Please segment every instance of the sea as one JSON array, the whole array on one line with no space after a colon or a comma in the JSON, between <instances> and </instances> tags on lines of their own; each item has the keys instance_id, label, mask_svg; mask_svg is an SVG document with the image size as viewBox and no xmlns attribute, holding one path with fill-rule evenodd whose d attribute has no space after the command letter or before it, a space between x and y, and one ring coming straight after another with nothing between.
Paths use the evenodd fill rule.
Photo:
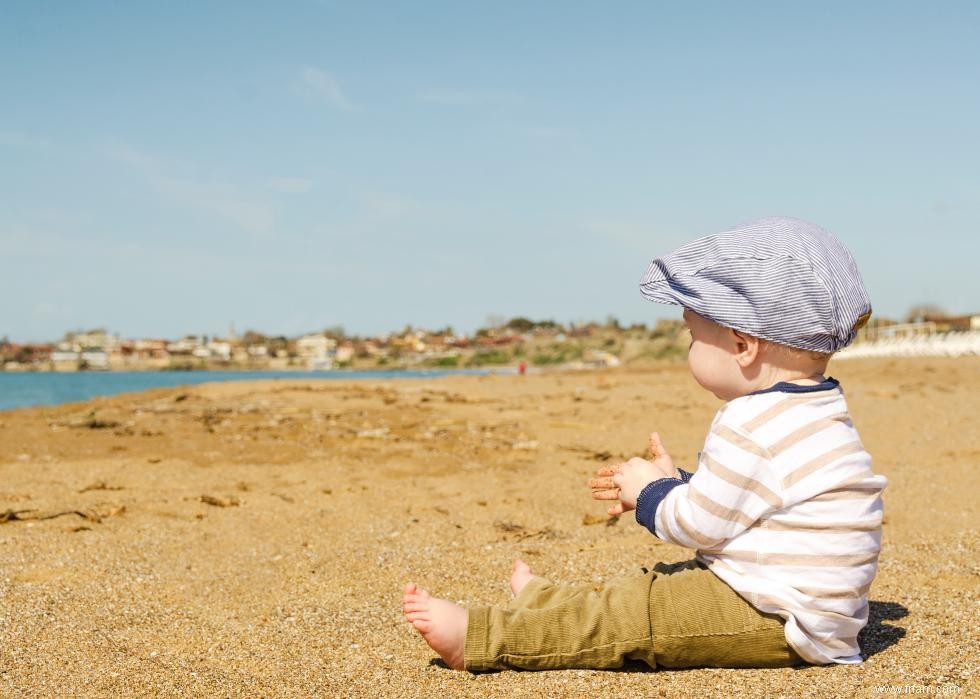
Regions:
<instances>
[{"instance_id":1,"label":"sea","mask_svg":"<svg viewBox=\"0 0 980 699\"><path fill-rule=\"evenodd\" d=\"M507 368L498 369L368 370L285 371L152 371L128 372L0 372L0 411L35 405L54 405L85 400L97 396L109 396L165 387L173 387L210 382L267 379L314 379L318 380L387 379L434 377L449 375L507 373L514 370Z\"/></svg>"}]
</instances>

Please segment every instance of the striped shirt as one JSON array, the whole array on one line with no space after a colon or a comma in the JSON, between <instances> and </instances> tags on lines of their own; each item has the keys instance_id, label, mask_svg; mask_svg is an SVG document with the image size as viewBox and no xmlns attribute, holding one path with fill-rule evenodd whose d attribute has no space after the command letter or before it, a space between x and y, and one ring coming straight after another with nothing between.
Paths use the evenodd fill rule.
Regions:
<instances>
[{"instance_id":1,"label":"striped shirt","mask_svg":"<svg viewBox=\"0 0 980 699\"><path fill-rule=\"evenodd\" d=\"M813 388L787 385L727 402L714 419L695 473L687 482L669 478L648 485L637 504L637 518L666 541L697 550L697 557L757 609L784 617L787 642L809 663L861 663L857 636L868 620L868 591L877 569L883 510L881 494L887 480L871 471L871 462L850 419L845 399L836 381L829 380Z\"/></svg>"}]
</instances>

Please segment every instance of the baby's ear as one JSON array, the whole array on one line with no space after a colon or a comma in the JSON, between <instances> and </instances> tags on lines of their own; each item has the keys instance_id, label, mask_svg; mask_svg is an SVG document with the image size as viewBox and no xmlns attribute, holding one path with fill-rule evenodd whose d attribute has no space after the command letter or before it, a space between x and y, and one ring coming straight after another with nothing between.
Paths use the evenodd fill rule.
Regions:
<instances>
[{"instance_id":1,"label":"baby's ear","mask_svg":"<svg viewBox=\"0 0 980 699\"><path fill-rule=\"evenodd\" d=\"M761 346L765 341L743 332L730 328L728 329L733 345L735 357L738 364L744 368L750 366L756 359L759 355Z\"/></svg>"}]
</instances>

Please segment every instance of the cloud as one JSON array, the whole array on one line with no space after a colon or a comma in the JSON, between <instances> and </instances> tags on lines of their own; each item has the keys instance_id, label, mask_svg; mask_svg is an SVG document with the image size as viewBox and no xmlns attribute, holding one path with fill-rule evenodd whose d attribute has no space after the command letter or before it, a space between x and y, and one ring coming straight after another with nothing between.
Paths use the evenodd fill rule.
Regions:
<instances>
[{"instance_id":1,"label":"cloud","mask_svg":"<svg viewBox=\"0 0 980 699\"><path fill-rule=\"evenodd\" d=\"M357 196L358 212L355 218L350 221L350 228L359 235L369 236L371 240L377 240L378 235L390 241L399 240L418 240L416 234L420 225L428 230L427 239L431 240L435 234L434 230L452 213L449 207L422 201L413 197L396 193L373 190L360 192Z\"/></svg>"},{"instance_id":2,"label":"cloud","mask_svg":"<svg viewBox=\"0 0 980 699\"><path fill-rule=\"evenodd\" d=\"M295 194L300 194L308 192L312 189L314 184L313 180L302 178L276 178L269 180L268 184L270 188L277 192Z\"/></svg>"},{"instance_id":3,"label":"cloud","mask_svg":"<svg viewBox=\"0 0 980 699\"><path fill-rule=\"evenodd\" d=\"M485 90L429 90L418 94L417 97L420 101L438 104L451 105L466 105L481 106L515 104L524 101L522 96L514 92Z\"/></svg>"},{"instance_id":4,"label":"cloud","mask_svg":"<svg viewBox=\"0 0 980 699\"><path fill-rule=\"evenodd\" d=\"M324 100L334 107L344 111L352 111L355 107L342 91L339 81L326 71L316 67L308 66L302 69L300 76L300 85L303 92L313 97Z\"/></svg>"},{"instance_id":5,"label":"cloud","mask_svg":"<svg viewBox=\"0 0 980 699\"><path fill-rule=\"evenodd\" d=\"M211 183L172 178L155 178L152 185L158 192L187 207L206 213L253 234L260 235L270 235L274 234L275 218L273 210L269 207L246 198L233 185L217 182Z\"/></svg>"},{"instance_id":6,"label":"cloud","mask_svg":"<svg viewBox=\"0 0 980 699\"><path fill-rule=\"evenodd\" d=\"M106 156L133 168L144 175L153 191L159 195L184 208L200 212L231 224L237 228L256 235L270 236L274 234L275 216L273 209L242 192L236 185L224 182L200 180L196 178L175 176L171 172L175 166L166 164L161 160L127 145L117 145L105 150Z\"/></svg>"}]
</instances>

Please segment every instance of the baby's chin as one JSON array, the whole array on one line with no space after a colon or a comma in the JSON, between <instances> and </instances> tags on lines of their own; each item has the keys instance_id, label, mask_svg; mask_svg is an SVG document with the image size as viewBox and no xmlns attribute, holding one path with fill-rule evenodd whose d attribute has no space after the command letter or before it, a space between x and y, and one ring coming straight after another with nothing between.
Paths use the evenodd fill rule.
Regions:
<instances>
[{"instance_id":1,"label":"baby's chin","mask_svg":"<svg viewBox=\"0 0 980 699\"><path fill-rule=\"evenodd\" d=\"M711 393L717 398L723 401L729 401L740 396L738 392L727 386L717 386L719 385L704 382L696 377L694 378L700 386Z\"/></svg>"}]
</instances>

